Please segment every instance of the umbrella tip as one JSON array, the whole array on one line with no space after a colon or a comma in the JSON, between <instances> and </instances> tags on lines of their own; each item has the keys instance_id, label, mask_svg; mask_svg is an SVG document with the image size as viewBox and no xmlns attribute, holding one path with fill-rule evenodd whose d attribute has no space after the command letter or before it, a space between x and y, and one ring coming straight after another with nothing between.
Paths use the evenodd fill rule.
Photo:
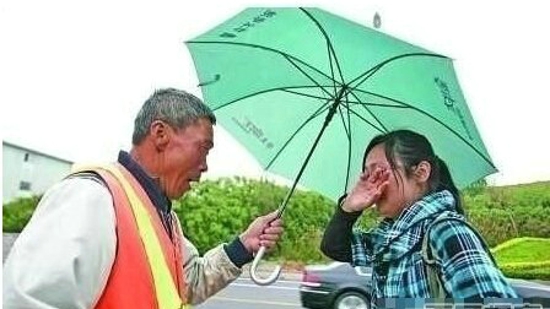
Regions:
<instances>
[{"instance_id":1,"label":"umbrella tip","mask_svg":"<svg viewBox=\"0 0 550 309\"><path fill-rule=\"evenodd\" d=\"M381 26L381 17L379 13L377 11L374 15L373 20L373 24L374 28L379 29Z\"/></svg>"},{"instance_id":2,"label":"umbrella tip","mask_svg":"<svg viewBox=\"0 0 550 309\"><path fill-rule=\"evenodd\" d=\"M219 81L221 77L220 74L215 74L214 79L212 80L206 81L198 84L198 87L206 86L218 81Z\"/></svg>"}]
</instances>

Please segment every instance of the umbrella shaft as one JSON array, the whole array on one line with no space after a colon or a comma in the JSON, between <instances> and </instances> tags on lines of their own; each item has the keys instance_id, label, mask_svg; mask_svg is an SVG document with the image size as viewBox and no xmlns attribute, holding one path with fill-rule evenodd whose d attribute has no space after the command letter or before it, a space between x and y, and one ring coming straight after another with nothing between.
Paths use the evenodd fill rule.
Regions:
<instances>
[{"instance_id":1,"label":"umbrella shaft","mask_svg":"<svg viewBox=\"0 0 550 309\"><path fill-rule=\"evenodd\" d=\"M304 171L324 132L336 112L337 108L341 101L345 88L342 88L337 97L330 108L322 127L311 148L295 179L291 188L288 192L285 198L282 203L279 207L277 217L278 218L282 217L282 216L293 193Z\"/></svg>"}]
</instances>

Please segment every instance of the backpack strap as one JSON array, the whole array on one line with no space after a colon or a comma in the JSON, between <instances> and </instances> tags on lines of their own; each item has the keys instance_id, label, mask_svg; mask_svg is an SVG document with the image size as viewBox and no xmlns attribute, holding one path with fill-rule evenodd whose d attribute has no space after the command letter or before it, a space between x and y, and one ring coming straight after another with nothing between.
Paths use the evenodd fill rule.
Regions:
<instances>
[{"instance_id":1,"label":"backpack strap","mask_svg":"<svg viewBox=\"0 0 550 309\"><path fill-rule=\"evenodd\" d=\"M431 249L429 237L432 226L437 223L443 221L442 215L440 215L430 223L428 225L423 236L422 242L421 253L422 258L426 266L425 268L427 279L428 290L431 298L438 298L436 299L446 298L449 293L447 293L442 280L442 276L439 269L436 264L436 260Z\"/></svg>"},{"instance_id":2,"label":"backpack strap","mask_svg":"<svg viewBox=\"0 0 550 309\"><path fill-rule=\"evenodd\" d=\"M449 212L445 211L434 219L433 221L429 223L423 236L421 254L426 267L427 283L429 292L432 298L445 298L450 296L444 286L442 278L441 269L436 265L437 255L433 254L437 252L430 247L430 236L431 228L437 224L444 221L457 221L468 227L476 236L481 243L485 251L490 258L495 267L497 266L496 260L492 254L488 245L478 231L468 222L463 218L455 216L451 216Z\"/></svg>"}]
</instances>

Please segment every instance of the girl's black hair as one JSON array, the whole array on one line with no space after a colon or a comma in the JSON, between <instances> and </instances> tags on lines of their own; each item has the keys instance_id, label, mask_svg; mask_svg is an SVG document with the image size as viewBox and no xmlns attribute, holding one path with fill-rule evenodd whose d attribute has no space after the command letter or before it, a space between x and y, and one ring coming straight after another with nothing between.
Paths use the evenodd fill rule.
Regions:
<instances>
[{"instance_id":1,"label":"girl's black hair","mask_svg":"<svg viewBox=\"0 0 550 309\"><path fill-rule=\"evenodd\" d=\"M384 148L386 157L391 166L392 170L396 171L396 158L398 158L403 165L406 177L409 177L413 172L413 170L420 162L425 161L431 164L431 173L428 182L429 188L428 193L437 192L445 189L451 192L455 198L456 204L455 206L458 213L464 214L464 212L459 191L454 182L446 163L435 154L431 145L427 138L420 134L409 130L397 130L374 137L367 146L364 154L363 163L363 167L368 154L375 146L382 144Z\"/></svg>"}]
</instances>

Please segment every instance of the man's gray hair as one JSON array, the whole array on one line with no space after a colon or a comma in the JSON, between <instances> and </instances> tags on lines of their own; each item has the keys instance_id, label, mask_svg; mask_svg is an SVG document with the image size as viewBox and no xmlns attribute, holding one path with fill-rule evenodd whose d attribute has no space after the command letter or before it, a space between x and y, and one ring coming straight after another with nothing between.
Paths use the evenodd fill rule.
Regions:
<instances>
[{"instance_id":1,"label":"man's gray hair","mask_svg":"<svg viewBox=\"0 0 550 309\"><path fill-rule=\"evenodd\" d=\"M146 101L137 115L134 122L134 130L132 140L133 145L139 145L148 134L152 123L156 120L164 121L172 127L178 129L184 128L202 118L208 119L212 124L216 124L216 119L211 109L195 96L182 90L171 88L156 90Z\"/></svg>"}]
</instances>

